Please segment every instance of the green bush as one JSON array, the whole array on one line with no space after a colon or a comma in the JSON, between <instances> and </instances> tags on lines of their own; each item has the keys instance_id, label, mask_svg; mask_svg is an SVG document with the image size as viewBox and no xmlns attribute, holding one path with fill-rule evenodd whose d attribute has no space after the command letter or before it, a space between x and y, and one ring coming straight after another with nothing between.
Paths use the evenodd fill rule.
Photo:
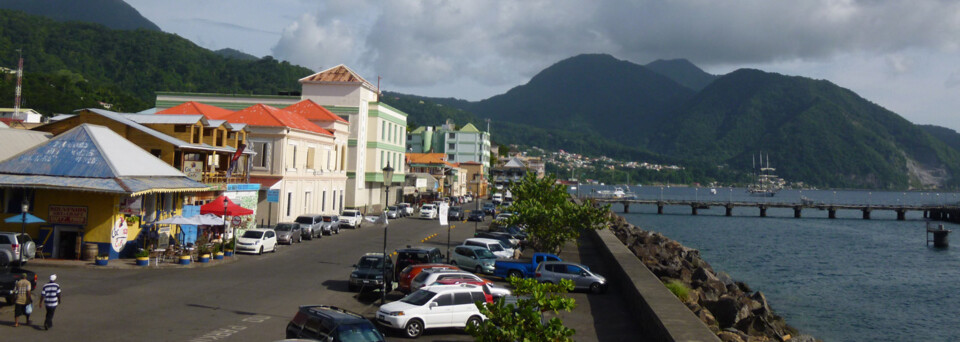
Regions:
<instances>
[{"instance_id":1,"label":"green bush","mask_svg":"<svg viewBox=\"0 0 960 342\"><path fill-rule=\"evenodd\" d=\"M139 251L135 253L135 257L140 258L145 257L149 257L149 251L148 251L144 249L140 249Z\"/></svg>"},{"instance_id":2,"label":"green bush","mask_svg":"<svg viewBox=\"0 0 960 342\"><path fill-rule=\"evenodd\" d=\"M665 285L672 293L682 301L685 302L689 299L689 294L690 288L683 283L677 280L672 280L665 284Z\"/></svg>"}]
</instances>

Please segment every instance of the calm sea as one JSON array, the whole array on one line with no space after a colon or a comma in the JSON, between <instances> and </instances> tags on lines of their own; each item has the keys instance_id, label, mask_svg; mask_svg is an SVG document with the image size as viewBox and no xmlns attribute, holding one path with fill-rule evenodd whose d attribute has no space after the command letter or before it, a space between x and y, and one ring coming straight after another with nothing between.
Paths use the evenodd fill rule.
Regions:
<instances>
[{"instance_id":1,"label":"calm sea","mask_svg":"<svg viewBox=\"0 0 960 342\"><path fill-rule=\"evenodd\" d=\"M860 211L838 211L838 219L827 219L827 212L813 209L804 210L802 219L794 219L792 209L769 209L767 218L760 218L757 208L736 208L732 217L726 217L722 207L698 211L698 216L691 216L689 207L666 207L663 215L657 215L654 205L632 205L628 214L622 213L622 206L614 205L612 209L632 223L646 230L657 231L689 247L698 249L716 271L722 271L764 293L775 311L803 333L828 341L960 341L960 235L951 236L954 243L950 249L936 249L926 246L926 224L920 212L908 212L906 221L896 221L893 211L872 211L871 220L862 220ZM641 199L686 199L787 202L798 202L802 196L818 202L875 204L918 203L938 204L957 203L960 199L957 193L787 190L767 199L747 196L744 189L717 188L717 195L711 195L710 188L665 188L646 186L629 188ZM580 186L581 194L589 193L592 187ZM944 224L948 228L960 233L958 225ZM593 188L613 190L611 186Z\"/></svg>"}]
</instances>

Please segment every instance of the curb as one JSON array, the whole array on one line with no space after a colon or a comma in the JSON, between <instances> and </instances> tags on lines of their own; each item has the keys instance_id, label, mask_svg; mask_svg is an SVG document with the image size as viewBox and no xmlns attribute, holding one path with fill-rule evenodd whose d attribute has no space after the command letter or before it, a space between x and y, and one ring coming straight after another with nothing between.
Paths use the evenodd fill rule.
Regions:
<instances>
[{"instance_id":1,"label":"curb","mask_svg":"<svg viewBox=\"0 0 960 342\"><path fill-rule=\"evenodd\" d=\"M99 269L122 270L142 270L165 269L207 268L236 262L239 258L235 257L226 257L222 260L212 260L208 263L192 262L188 265L181 265L175 262L169 261L163 263L159 265L155 264L151 258L150 266L137 266L135 259L116 259L104 266L97 266L91 261L59 260L32 260L26 267L35 266L40 267L63 268L76 268Z\"/></svg>"}]
</instances>

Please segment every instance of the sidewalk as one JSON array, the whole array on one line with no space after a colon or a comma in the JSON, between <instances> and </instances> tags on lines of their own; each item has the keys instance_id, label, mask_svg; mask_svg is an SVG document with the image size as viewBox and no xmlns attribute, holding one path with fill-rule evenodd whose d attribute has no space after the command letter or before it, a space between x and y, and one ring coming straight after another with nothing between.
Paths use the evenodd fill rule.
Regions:
<instances>
[{"instance_id":1,"label":"sidewalk","mask_svg":"<svg viewBox=\"0 0 960 342\"><path fill-rule=\"evenodd\" d=\"M146 269L169 268L201 268L212 267L224 264L236 262L239 258L235 255L219 260L212 259L207 263L201 263L193 260L189 265L181 265L175 260L168 260L156 265L156 259L151 258L149 266L137 266L135 259L111 259L106 266L96 266L93 261L57 259L34 259L29 261L25 267L26 268L33 266L42 267L65 268L115 269Z\"/></svg>"}]
</instances>

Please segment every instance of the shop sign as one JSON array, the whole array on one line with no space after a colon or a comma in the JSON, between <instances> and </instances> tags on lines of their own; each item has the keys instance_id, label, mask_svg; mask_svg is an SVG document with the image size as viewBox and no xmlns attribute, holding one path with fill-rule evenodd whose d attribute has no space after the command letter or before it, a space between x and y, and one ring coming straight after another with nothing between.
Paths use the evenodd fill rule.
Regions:
<instances>
[{"instance_id":1,"label":"shop sign","mask_svg":"<svg viewBox=\"0 0 960 342\"><path fill-rule=\"evenodd\" d=\"M227 184L227 191L259 191L260 187L260 184L252 183L254 184Z\"/></svg>"},{"instance_id":2,"label":"shop sign","mask_svg":"<svg viewBox=\"0 0 960 342\"><path fill-rule=\"evenodd\" d=\"M203 177L203 161L184 161L183 172L187 177L202 183Z\"/></svg>"},{"instance_id":3,"label":"shop sign","mask_svg":"<svg viewBox=\"0 0 960 342\"><path fill-rule=\"evenodd\" d=\"M170 237L170 227L160 227L158 230L158 248L165 249L169 247Z\"/></svg>"},{"instance_id":4,"label":"shop sign","mask_svg":"<svg viewBox=\"0 0 960 342\"><path fill-rule=\"evenodd\" d=\"M127 242L128 234L128 228L126 220L124 217L121 216L117 218L117 222L113 226L111 232L111 243L113 250L119 253Z\"/></svg>"},{"instance_id":5,"label":"shop sign","mask_svg":"<svg viewBox=\"0 0 960 342\"><path fill-rule=\"evenodd\" d=\"M267 192L267 202L274 203L279 203L280 191L280 189L268 189Z\"/></svg>"},{"instance_id":6,"label":"shop sign","mask_svg":"<svg viewBox=\"0 0 960 342\"><path fill-rule=\"evenodd\" d=\"M50 205L49 207L48 220L50 223L57 224L80 225L85 225L87 220L88 208L84 206L70 206Z\"/></svg>"},{"instance_id":7,"label":"shop sign","mask_svg":"<svg viewBox=\"0 0 960 342\"><path fill-rule=\"evenodd\" d=\"M128 215L140 215L142 206L142 196L128 197L121 201L120 208L120 213Z\"/></svg>"}]
</instances>

